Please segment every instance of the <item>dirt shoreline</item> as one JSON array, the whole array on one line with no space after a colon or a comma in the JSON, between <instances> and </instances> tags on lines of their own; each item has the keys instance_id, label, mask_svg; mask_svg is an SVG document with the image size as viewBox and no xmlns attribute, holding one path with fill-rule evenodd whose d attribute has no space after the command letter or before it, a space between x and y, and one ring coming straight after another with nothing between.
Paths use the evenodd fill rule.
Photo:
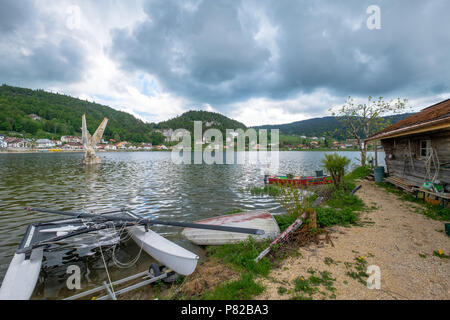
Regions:
<instances>
[{"instance_id":1,"label":"dirt shoreline","mask_svg":"<svg viewBox=\"0 0 450 320\"><path fill-rule=\"evenodd\" d=\"M432 252L441 249L445 254L450 255L450 238L444 233L444 222L433 220L417 212L421 210L420 205L400 200L396 195L390 193L368 181L360 181L363 187L357 194L371 210L360 215L364 226L342 227L333 227L331 236L334 246L330 244L313 245L299 249L301 256L288 258L281 267L272 271L267 279L260 279L266 287L265 292L254 299L290 299L289 293L280 293L279 287L284 287L292 292L294 288L294 280L301 276L307 277L309 268L319 271L329 271L334 279L334 283L336 299L450 299L450 260L434 256ZM367 261L367 265L377 265L381 272L381 290L368 289L366 285L347 275L348 270L344 263L354 262L356 257L362 257Z\"/></svg>"}]
</instances>

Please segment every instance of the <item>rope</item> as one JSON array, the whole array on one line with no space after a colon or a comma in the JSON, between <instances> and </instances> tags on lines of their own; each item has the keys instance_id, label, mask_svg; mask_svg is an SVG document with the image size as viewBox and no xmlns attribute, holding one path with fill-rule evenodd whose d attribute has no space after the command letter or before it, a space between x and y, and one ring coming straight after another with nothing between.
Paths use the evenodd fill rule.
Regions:
<instances>
[{"instance_id":1,"label":"rope","mask_svg":"<svg viewBox=\"0 0 450 320\"><path fill-rule=\"evenodd\" d=\"M117 259L115 251L116 251L117 244L112 247L112 258L115 264L120 268L129 268L135 264L140 258L143 248L143 242L141 242L141 244L140 249L138 253L133 259L128 262L124 263L120 261ZM125 232L126 236L123 238L121 238L121 241L127 241L132 238L131 237L127 232ZM119 237L121 237L126 227L122 227L119 233Z\"/></svg>"},{"instance_id":2,"label":"rope","mask_svg":"<svg viewBox=\"0 0 450 320\"><path fill-rule=\"evenodd\" d=\"M432 147L430 147L430 154L426 160L425 163L425 167L426 173L424 178L424 182L426 182L427 178L431 179L431 182L434 183L434 182L437 178L439 174L440 164L439 157L438 157L436 149ZM433 162L434 170L434 174L432 178L431 176L431 165Z\"/></svg>"},{"instance_id":3,"label":"rope","mask_svg":"<svg viewBox=\"0 0 450 320\"><path fill-rule=\"evenodd\" d=\"M114 300L115 298L115 294L113 286L109 273L107 265L104 257L102 248L100 244L99 245L101 254L105 268L107 275L109 283L109 285L111 289L113 296Z\"/></svg>"}]
</instances>

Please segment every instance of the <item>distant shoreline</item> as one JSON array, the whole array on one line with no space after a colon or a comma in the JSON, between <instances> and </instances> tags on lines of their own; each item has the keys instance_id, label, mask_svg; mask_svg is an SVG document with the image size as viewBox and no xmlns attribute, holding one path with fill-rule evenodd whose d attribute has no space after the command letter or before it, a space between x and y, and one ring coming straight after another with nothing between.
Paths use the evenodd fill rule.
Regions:
<instances>
[{"instance_id":1,"label":"distant shoreline","mask_svg":"<svg viewBox=\"0 0 450 320\"><path fill-rule=\"evenodd\" d=\"M0 150L0 154L32 154L36 153L43 154L66 153L84 153L84 150L68 150L54 151L32 150ZM360 152L356 149L307 149L305 150L278 150L284 152ZM108 150L106 151L102 150L98 150L97 153L110 152L171 152L171 150ZM373 152L376 150L368 150L368 152ZM384 152L383 149L377 151L380 152ZM226 153L225 149L223 152ZM248 151L250 150L245 150Z\"/></svg>"}]
</instances>

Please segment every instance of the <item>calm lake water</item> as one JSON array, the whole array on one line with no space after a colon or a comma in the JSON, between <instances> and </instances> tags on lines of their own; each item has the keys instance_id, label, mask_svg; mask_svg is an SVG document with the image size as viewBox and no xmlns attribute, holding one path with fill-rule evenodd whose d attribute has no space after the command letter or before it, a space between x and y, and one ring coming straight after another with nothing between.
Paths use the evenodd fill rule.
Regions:
<instances>
[{"instance_id":1,"label":"calm lake water","mask_svg":"<svg viewBox=\"0 0 450 320\"><path fill-rule=\"evenodd\" d=\"M278 214L284 210L269 196L253 196L244 190L250 186L263 186L263 166L254 164L214 165L173 165L170 152L107 152L99 154L103 164L89 168L81 165L83 154L79 153L13 154L0 154L0 279L2 280L15 251L29 223L59 218L46 213L28 213L23 210L28 206L72 211L95 210L128 207L140 214L152 214L160 219L189 222L223 214L237 208L245 210L265 209ZM77 291L69 291L65 286L67 265L79 265L83 273L82 290L98 286L107 279L102 259L98 250L92 251L85 247L76 249L71 245L63 245L56 250L45 254L42 270L33 299L53 299L73 295ZM291 173L302 175L311 175L318 169L325 152L280 152L280 174ZM143 252L135 266L126 269L115 266L111 259L110 251L105 253L111 278L115 280L145 270L152 260ZM180 236L181 228L155 227L155 231L188 249L202 255L202 249L189 243ZM116 257L123 262L131 261L139 252L139 248L130 240L116 249ZM358 164L359 152L339 152L352 159L351 167ZM379 153L380 165L384 165L384 153Z\"/></svg>"}]
</instances>

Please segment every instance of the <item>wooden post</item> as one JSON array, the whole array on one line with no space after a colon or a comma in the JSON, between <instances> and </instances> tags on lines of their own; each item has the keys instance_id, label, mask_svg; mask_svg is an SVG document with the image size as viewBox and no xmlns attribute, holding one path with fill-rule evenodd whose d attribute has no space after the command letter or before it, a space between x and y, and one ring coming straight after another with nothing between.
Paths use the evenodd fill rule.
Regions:
<instances>
[{"instance_id":1,"label":"wooden post","mask_svg":"<svg viewBox=\"0 0 450 320\"><path fill-rule=\"evenodd\" d=\"M375 154L375 167L378 167L378 162L377 147L377 140L375 140L374 144L375 152L374 150Z\"/></svg>"}]
</instances>

